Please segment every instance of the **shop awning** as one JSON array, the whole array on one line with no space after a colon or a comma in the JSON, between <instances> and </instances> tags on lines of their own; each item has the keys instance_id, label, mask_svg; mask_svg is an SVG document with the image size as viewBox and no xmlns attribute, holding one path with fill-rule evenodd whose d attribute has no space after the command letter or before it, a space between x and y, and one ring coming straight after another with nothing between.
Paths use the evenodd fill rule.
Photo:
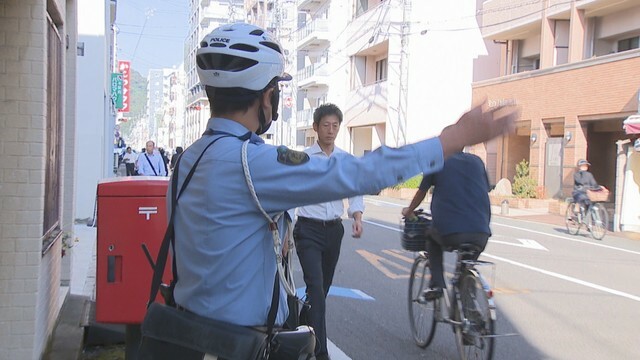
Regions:
<instances>
[{"instance_id":1,"label":"shop awning","mask_svg":"<svg viewBox=\"0 0 640 360\"><path fill-rule=\"evenodd\" d=\"M638 115L632 115L627 118L623 123L623 127L626 133L629 134L640 134L640 114Z\"/></svg>"}]
</instances>

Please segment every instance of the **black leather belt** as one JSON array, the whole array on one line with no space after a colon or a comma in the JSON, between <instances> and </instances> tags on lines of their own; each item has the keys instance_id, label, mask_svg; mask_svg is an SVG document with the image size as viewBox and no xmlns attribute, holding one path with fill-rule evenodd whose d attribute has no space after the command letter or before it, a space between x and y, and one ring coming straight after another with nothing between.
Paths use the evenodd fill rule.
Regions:
<instances>
[{"instance_id":1,"label":"black leather belt","mask_svg":"<svg viewBox=\"0 0 640 360\"><path fill-rule=\"evenodd\" d=\"M338 218L330 220L323 220L310 218L299 216L297 217L298 221L302 222L315 224L324 226L325 227L341 224L342 220L341 218Z\"/></svg>"}]
</instances>

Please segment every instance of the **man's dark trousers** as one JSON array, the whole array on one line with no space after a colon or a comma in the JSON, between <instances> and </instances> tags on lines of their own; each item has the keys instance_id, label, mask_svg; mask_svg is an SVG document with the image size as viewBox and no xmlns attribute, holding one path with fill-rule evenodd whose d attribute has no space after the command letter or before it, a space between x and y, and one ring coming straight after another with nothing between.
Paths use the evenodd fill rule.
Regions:
<instances>
[{"instance_id":1,"label":"man's dark trousers","mask_svg":"<svg viewBox=\"0 0 640 360\"><path fill-rule=\"evenodd\" d=\"M125 163L126 171L126 176L131 176L135 175L135 171L134 173L135 168L135 164L131 163Z\"/></svg>"},{"instance_id":2,"label":"man's dark trousers","mask_svg":"<svg viewBox=\"0 0 640 360\"><path fill-rule=\"evenodd\" d=\"M331 285L339 256L342 238L344 234L344 228L340 219L328 222L299 217L294 229L294 236L297 254L302 268L306 285L306 291L311 307L309 311L309 325L313 327L317 336L316 355L327 354L327 346L325 316L325 301Z\"/></svg>"}]
</instances>

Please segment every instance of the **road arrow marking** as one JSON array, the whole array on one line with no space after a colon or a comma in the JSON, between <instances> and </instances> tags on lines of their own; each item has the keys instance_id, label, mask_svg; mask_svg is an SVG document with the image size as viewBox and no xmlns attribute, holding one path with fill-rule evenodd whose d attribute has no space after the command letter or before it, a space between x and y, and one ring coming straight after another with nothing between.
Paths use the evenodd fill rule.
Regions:
<instances>
[{"instance_id":1,"label":"road arrow marking","mask_svg":"<svg viewBox=\"0 0 640 360\"><path fill-rule=\"evenodd\" d=\"M392 279L408 279L411 269L407 267L397 264L394 262L382 257L364 250L355 250L359 254L385 275ZM393 272L384 265L385 264L391 267L401 270L405 274L397 274Z\"/></svg>"},{"instance_id":2,"label":"road arrow marking","mask_svg":"<svg viewBox=\"0 0 640 360\"><path fill-rule=\"evenodd\" d=\"M490 238L489 242L519 247L532 249L536 250L540 250L549 251L546 248L537 242L533 240L529 239L515 239L520 242L520 244L516 243L502 241L491 239Z\"/></svg>"}]
</instances>

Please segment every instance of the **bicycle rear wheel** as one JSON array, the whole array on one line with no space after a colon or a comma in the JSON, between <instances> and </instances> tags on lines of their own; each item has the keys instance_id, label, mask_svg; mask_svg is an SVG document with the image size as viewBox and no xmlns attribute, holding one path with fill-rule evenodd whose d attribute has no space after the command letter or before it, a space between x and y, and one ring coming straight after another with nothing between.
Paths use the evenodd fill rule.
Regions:
<instances>
[{"instance_id":1,"label":"bicycle rear wheel","mask_svg":"<svg viewBox=\"0 0 640 360\"><path fill-rule=\"evenodd\" d=\"M476 359L491 360L493 355L495 323L490 311L494 308L492 300L484 289L480 278L471 272L465 272L460 279L459 288L460 303L462 307L461 311L457 310L456 313L463 315L462 325L455 328L456 341L462 360Z\"/></svg>"},{"instance_id":2,"label":"bicycle rear wheel","mask_svg":"<svg viewBox=\"0 0 640 360\"><path fill-rule=\"evenodd\" d=\"M431 276L429 268L429 262L428 257L421 255L416 258L412 267L409 283L408 302L409 317L412 334L415 341L419 347L426 348L431 342L435 333L436 321L436 300L427 301L421 296L424 290L428 288Z\"/></svg>"},{"instance_id":3,"label":"bicycle rear wheel","mask_svg":"<svg viewBox=\"0 0 640 360\"><path fill-rule=\"evenodd\" d=\"M565 221L566 227L569 234L574 235L578 234L581 224L579 217L579 213L574 211L575 203L573 201L568 204L566 212Z\"/></svg>"},{"instance_id":4,"label":"bicycle rear wheel","mask_svg":"<svg viewBox=\"0 0 640 360\"><path fill-rule=\"evenodd\" d=\"M604 206L601 204L594 203L596 204L592 204L590 211L589 222L590 232L592 237L597 240L601 240L605 235L607 231L608 227L608 214Z\"/></svg>"}]
</instances>

